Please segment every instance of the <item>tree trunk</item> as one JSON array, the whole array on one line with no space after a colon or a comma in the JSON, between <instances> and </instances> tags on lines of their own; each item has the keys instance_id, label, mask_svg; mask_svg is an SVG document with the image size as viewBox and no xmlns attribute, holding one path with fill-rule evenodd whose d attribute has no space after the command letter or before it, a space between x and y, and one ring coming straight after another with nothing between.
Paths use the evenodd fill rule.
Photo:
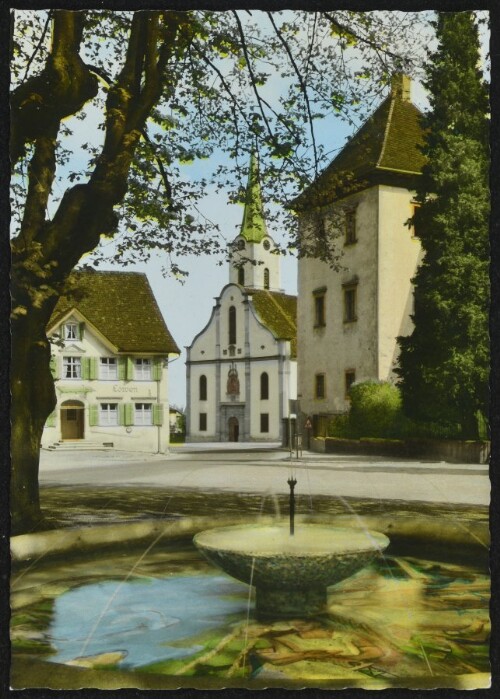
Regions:
<instances>
[{"instance_id":1,"label":"tree trunk","mask_svg":"<svg viewBox=\"0 0 500 699\"><path fill-rule=\"evenodd\" d=\"M12 410L11 454L12 458L11 483L11 525L13 534L30 531L41 526L41 516L38 481L39 462L41 437L46 419L56 404L54 385L49 366L50 346L45 333L45 327L47 320L47 311L31 307L26 314L14 319L12 326L12 351L11 374Z\"/></svg>"},{"instance_id":2,"label":"tree trunk","mask_svg":"<svg viewBox=\"0 0 500 699\"><path fill-rule=\"evenodd\" d=\"M138 140L152 110L165 90L173 90L175 84L165 87L168 62L176 52L182 53L191 40L194 31L187 13L135 12L132 18L129 41L123 68L109 89L106 106L106 131L104 144L88 182L70 187L65 191L57 210L50 220L46 218L47 204L55 175L57 138L61 119L78 111L97 90L96 79L79 55L85 13L58 10L54 15L52 50L42 74L29 79L15 91L12 100L13 139L13 161L22 155L28 142L35 143L28 172L29 184L21 232L12 243L13 348L11 378L12 388L12 444L11 510L13 534L28 531L41 523L38 478L40 444L45 421L56 404L54 385L50 370L50 346L46 336L46 328L58 298L72 270L82 256L97 246L101 236L114 233L117 225L116 207L126 194L130 167ZM29 110L32 102L36 105L35 112Z\"/></svg>"}]
</instances>

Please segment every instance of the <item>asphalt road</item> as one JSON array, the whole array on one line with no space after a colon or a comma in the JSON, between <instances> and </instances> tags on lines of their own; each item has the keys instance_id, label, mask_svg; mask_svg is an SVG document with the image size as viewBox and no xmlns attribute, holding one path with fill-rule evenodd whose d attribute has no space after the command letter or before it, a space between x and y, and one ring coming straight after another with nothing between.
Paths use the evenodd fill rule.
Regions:
<instances>
[{"instance_id":1,"label":"asphalt road","mask_svg":"<svg viewBox=\"0 0 500 699\"><path fill-rule=\"evenodd\" d=\"M397 460L378 457L315 454L310 452L304 453L302 458L291 460L287 452L279 449L264 449L257 445L247 448L240 444L237 450L222 449L220 444L202 447L175 447L168 456L114 451L42 451L40 470L40 485L87 485L157 486L190 490L226 491L244 493L280 494L289 492L287 481L292 471L297 481L296 492L313 495L325 495L454 504L488 505L490 498L490 484L487 465Z\"/></svg>"}]
</instances>

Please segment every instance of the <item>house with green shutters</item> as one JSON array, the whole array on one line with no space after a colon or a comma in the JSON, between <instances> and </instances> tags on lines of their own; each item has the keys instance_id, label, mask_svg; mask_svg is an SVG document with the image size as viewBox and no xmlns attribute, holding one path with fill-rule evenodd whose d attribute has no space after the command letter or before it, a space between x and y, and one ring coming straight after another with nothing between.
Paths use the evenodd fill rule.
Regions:
<instances>
[{"instance_id":1,"label":"house with green shutters","mask_svg":"<svg viewBox=\"0 0 500 699\"><path fill-rule=\"evenodd\" d=\"M179 350L168 329L157 304L146 276L138 273L120 272L76 271L71 277L66 296L60 298L49 323L47 333L52 345L51 368L55 381L57 406L46 422L41 447L54 449L69 446L76 448L112 447L125 450L165 453L169 448L168 363L170 358L179 355Z\"/></svg>"}]
</instances>

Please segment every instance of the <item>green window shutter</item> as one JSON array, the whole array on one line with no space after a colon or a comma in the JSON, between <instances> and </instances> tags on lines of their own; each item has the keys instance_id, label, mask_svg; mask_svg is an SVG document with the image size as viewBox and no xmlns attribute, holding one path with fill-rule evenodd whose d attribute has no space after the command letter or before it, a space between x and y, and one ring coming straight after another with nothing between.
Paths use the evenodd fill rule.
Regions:
<instances>
[{"instance_id":1,"label":"green window shutter","mask_svg":"<svg viewBox=\"0 0 500 699\"><path fill-rule=\"evenodd\" d=\"M90 357L89 360L89 380L93 380L97 379L98 373L97 357Z\"/></svg>"},{"instance_id":2,"label":"green window shutter","mask_svg":"<svg viewBox=\"0 0 500 699\"><path fill-rule=\"evenodd\" d=\"M127 358L123 356L119 356L121 357L118 357L118 380L125 380L126 376L126 362Z\"/></svg>"},{"instance_id":3,"label":"green window shutter","mask_svg":"<svg viewBox=\"0 0 500 699\"><path fill-rule=\"evenodd\" d=\"M157 426L161 426L163 423L163 405L161 404L154 404L153 407L153 424Z\"/></svg>"},{"instance_id":4,"label":"green window shutter","mask_svg":"<svg viewBox=\"0 0 500 699\"><path fill-rule=\"evenodd\" d=\"M131 381L134 377L134 362L132 358L127 356L126 361L126 379Z\"/></svg>"},{"instance_id":5,"label":"green window shutter","mask_svg":"<svg viewBox=\"0 0 500 699\"><path fill-rule=\"evenodd\" d=\"M125 424L125 404L120 403L119 405L118 403L118 424L122 426L126 425Z\"/></svg>"},{"instance_id":6,"label":"green window shutter","mask_svg":"<svg viewBox=\"0 0 500 699\"><path fill-rule=\"evenodd\" d=\"M53 355L51 355L50 360L50 369L53 379L57 379L58 378L57 373L57 357Z\"/></svg>"},{"instance_id":7,"label":"green window shutter","mask_svg":"<svg viewBox=\"0 0 500 699\"><path fill-rule=\"evenodd\" d=\"M128 403L123 405L125 410L124 414L125 418L124 421L125 425L129 426L134 424L134 416L133 409L134 407L132 403Z\"/></svg>"},{"instance_id":8,"label":"green window shutter","mask_svg":"<svg viewBox=\"0 0 500 699\"><path fill-rule=\"evenodd\" d=\"M153 358L152 376L153 380L158 381L160 381L162 377L163 363L162 359L158 357Z\"/></svg>"},{"instance_id":9,"label":"green window shutter","mask_svg":"<svg viewBox=\"0 0 500 699\"><path fill-rule=\"evenodd\" d=\"M80 322L78 326L79 340L83 340L84 338L84 333L85 323L81 322Z\"/></svg>"},{"instance_id":10,"label":"green window shutter","mask_svg":"<svg viewBox=\"0 0 500 699\"><path fill-rule=\"evenodd\" d=\"M89 425L92 426L97 426L98 424L98 412L99 406L96 404L91 404L93 405L89 405Z\"/></svg>"},{"instance_id":11,"label":"green window shutter","mask_svg":"<svg viewBox=\"0 0 500 699\"><path fill-rule=\"evenodd\" d=\"M54 410L48 417L45 424L45 427L55 427L56 419L56 411Z\"/></svg>"},{"instance_id":12,"label":"green window shutter","mask_svg":"<svg viewBox=\"0 0 500 699\"><path fill-rule=\"evenodd\" d=\"M88 357L83 357L81 361L81 371L82 379L87 380L90 378L90 361Z\"/></svg>"}]
</instances>

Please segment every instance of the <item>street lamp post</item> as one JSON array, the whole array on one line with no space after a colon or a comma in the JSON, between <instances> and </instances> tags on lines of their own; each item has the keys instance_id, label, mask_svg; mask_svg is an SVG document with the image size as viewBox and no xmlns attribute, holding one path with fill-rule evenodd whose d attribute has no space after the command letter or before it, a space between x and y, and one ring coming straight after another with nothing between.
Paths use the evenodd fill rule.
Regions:
<instances>
[{"instance_id":1,"label":"street lamp post","mask_svg":"<svg viewBox=\"0 0 500 699\"><path fill-rule=\"evenodd\" d=\"M292 476L287 481L289 485L290 489L289 507L290 529L290 535L293 536L294 534L294 525L295 507L295 503L294 488L297 482Z\"/></svg>"}]
</instances>

